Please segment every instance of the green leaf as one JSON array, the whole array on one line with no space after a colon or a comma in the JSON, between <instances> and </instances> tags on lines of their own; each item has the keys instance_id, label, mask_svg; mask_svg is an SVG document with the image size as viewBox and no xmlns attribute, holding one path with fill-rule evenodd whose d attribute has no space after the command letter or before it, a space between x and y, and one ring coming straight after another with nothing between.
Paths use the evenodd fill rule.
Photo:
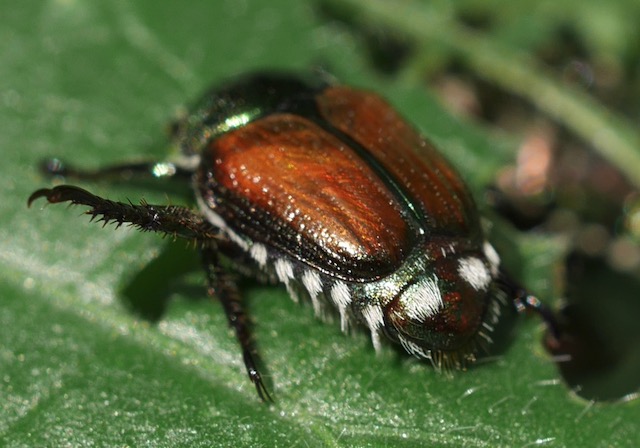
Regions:
<instances>
[{"instance_id":1,"label":"green leaf","mask_svg":"<svg viewBox=\"0 0 640 448\"><path fill-rule=\"evenodd\" d=\"M157 297L158 320L142 319L140 305L127 299L133 282L165 250L173 251L176 272L188 269L190 252L152 235L95 226L77 208L26 206L26 198L35 189L50 183L38 174L37 165L42 158L55 156L93 167L138 156L162 158L166 153L163 129L175 110L224 77L258 68L306 69L325 63L348 83L375 86L442 147L476 186L484 185L509 154L477 131L448 117L421 88L396 84L383 86L365 67L358 44L321 18L306 2L280 0L234 2L60 1L24 2L5 8L0 19L1 107L0 246L0 437L3 446L428 446L623 446L638 438L639 407L592 405L573 397L559 379L554 365L540 349L540 329L534 320L523 322L505 356L467 372L437 373L427 365L400 355L388 347L377 357L365 333L344 336L336 323L324 324L315 319L310 306L293 304L281 287L244 286L256 325L256 336L276 401L272 407L260 403L244 372L239 350L218 304L199 299L205 296L201 278L194 274L184 279L160 278L168 291L149 285L150 301ZM149 202L168 202L162 191L98 184L89 187L98 194L118 199L145 197ZM543 282L548 272L542 269L532 281Z\"/></svg>"}]
</instances>

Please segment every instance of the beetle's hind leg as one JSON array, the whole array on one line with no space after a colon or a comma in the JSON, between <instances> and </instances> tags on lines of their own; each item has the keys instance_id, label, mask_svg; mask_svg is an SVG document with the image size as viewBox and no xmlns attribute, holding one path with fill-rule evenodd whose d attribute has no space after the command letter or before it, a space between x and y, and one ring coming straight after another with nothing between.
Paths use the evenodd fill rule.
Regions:
<instances>
[{"instance_id":1,"label":"beetle's hind leg","mask_svg":"<svg viewBox=\"0 0 640 448\"><path fill-rule=\"evenodd\" d=\"M84 189L69 185L62 185L50 189L46 188L35 191L28 199L28 206L37 199L44 198L50 203L65 203L88 206L87 214L94 219L105 223L114 222L118 225L129 224L143 231L151 231L181 237L199 242L202 246L202 259L207 278L209 295L217 297L222 304L229 322L233 329L242 348L244 361L249 376L262 400L272 401L264 383L256 362L249 320L245 312L239 292L229 273L220 266L215 248L220 244L229 244L227 237L215 226L203 218L200 214L185 207L175 206L152 205L145 202L138 204L114 201L97 196Z\"/></svg>"},{"instance_id":2,"label":"beetle's hind leg","mask_svg":"<svg viewBox=\"0 0 640 448\"><path fill-rule=\"evenodd\" d=\"M245 311L238 288L228 272L220 265L217 253L215 249L207 245L202 250L202 259L208 283L208 293L211 297L215 297L221 302L227 317L229 324L235 332L236 337L242 348L243 358L248 376L255 386L259 397L264 401L272 401L258 368L249 319Z\"/></svg>"},{"instance_id":3,"label":"beetle's hind leg","mask_svg":"<svg viewBox=\"0 0 640 448\"><path fill-rule=\"evenodd\" d=\"M201 216L198 212L193 211L186 207L178 206L154 205L142 201L139 205L128 202L117 202L97 196L81 188L69 185L61 185L50 189L46 188L35 191L28 199L29 206L37 199L43 197L50 203L66 203L89 206L86 213L96 220L105 224L113 222L118 226L125 224L133 226L142 231L156 232L201 242L213 240L227 240L220 230Z\"/></svg>"}]
</instances>

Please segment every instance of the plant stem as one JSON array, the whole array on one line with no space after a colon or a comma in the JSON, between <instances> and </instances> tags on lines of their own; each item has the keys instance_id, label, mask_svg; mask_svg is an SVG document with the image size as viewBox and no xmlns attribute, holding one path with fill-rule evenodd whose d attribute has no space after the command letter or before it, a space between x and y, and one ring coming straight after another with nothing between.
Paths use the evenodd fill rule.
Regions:
<instances>
[{"instance_id":1,"label":"plant stem","mask_svg":"<svg viewBox=\"0 0 640 448\"><path fill-rule=\"evenodd\" d=\"M327 2L338 8L349 10L351 17L369 26L382 27L415 40L419 44L427 42L444 47L456 55L480 77L514 94L525 98L542 111L572 131L618 168L636 187L640 188L640 135L634 126L623 117L606 108L585 92L559 82L525 54L505 47L484 35L470 31L459 24L448 9L439 9L414 1L393 2L386 0L328 0ZM415 57L418 62L428 60L429 45L418 45L419 50Z\"/></svg>"}]
</instances>

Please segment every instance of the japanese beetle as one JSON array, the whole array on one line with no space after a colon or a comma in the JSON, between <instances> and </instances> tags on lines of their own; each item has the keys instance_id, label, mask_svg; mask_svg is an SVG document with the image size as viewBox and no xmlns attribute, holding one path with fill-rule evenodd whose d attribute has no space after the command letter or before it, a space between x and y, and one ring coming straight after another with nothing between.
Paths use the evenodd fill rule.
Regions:
<instances>
[{"instance_id":1,"label":"japanese beetle","mask_svg":"<svg viewBox=\"0 0 640 448\"><path fill-rule=\"evenodd\" d=\"M221 302L243 351L245 367L261 398L269 398L255 363L248 321L239 291L220 258L229 259L244 272L263 273L283 283L292 297L307 296L319 315L327 304L338 310L343 331L355 322L369 328L375 349L380 347L382 334L412 355L430 360L437 366L462 367L492 340L492 333L505 303L537 307L534 301L502 275L499 256L483 235L476 206L462 179L430 142L416 132L394 109L376 95L348 87L282 74L254 74L208 92L172 130L182 157L176 162L125 164L93 171L80 171L57 162L48 164L48 173L92 180L120 173L150 174L159 178L182 176L191 180L199 211L185 207L114 202L67 184L33 192L27 203L44 196L51 203L67 202L89 206L88 214L103 221L134 225L144 231L152 231L198 241L211 295L215 295Z\"/></svg>"}]
</instances>

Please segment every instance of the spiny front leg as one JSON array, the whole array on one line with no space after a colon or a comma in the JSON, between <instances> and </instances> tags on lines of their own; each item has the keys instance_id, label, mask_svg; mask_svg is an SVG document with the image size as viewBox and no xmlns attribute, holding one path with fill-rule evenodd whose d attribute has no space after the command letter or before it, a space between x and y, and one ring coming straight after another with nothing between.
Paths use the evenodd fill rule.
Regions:
<instances>
[{"instance_id":1,"label":"spiny front leg","mask_svg":"<svg viewBox=\"0 0 640 448\"><path fill-rule=\"evenodd\" d=\"M208 294L218 299L223 306L230 326L235 330L236 338L241 345L244 363L249 377L254 384L260 398L264 401L273 401L264 384L254 356L255 350L248 317L244 309L241 296L235 283L226 270L220 266L216 251L210 247L204 247L202 251L202 259L208 283Z\"/></svg>"},{"instance_id":2,"label":"spiny front leg","mask_svg":"<svg viewBox=\"0 0 640 448\"><path fill-rule=\"evenodd\" d=\"M216 239L222 240L226 239L219 229L204 219L200 214L196 213L185 207L175 206L151 205L143 201L138 205L113 201L97 196L81 188L69 185L63 185L48 189L41 189L34 192L28 199L29 206L37 199L43 197L50 203L60 203L65 202L91 207L86 213L93 218L106 224L114 221L118 227L124 224L128 224L137 228L142 231L158 232L178 237L201 241Z\"/></svg>"}]
</instances>

